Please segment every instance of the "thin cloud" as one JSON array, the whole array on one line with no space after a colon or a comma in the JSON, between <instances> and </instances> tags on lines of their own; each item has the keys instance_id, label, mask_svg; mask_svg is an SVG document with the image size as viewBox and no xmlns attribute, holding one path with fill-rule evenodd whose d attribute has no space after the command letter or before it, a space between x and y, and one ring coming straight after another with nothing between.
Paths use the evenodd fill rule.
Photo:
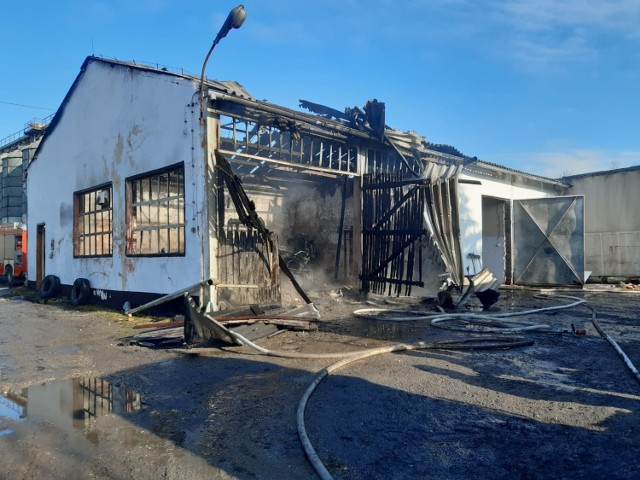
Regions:
<instances>
[{"instance_id":1,"label":"thin cloud","mask_svg":"<svg viewBox=\"0 0 640 480\"><path fill-rule=\"evenodd\" d=\"M318 5L310 4L306 6L306 19L292 19L290 3L275 3L271 9L273 18L267 23L253 17L246 29L256 40L277 46L293 43L316 49L331 42L340 42L346 50L356 54L373 52L387 45L396 45L406 51L446 51L450 49L466 51L478 57L509 64L514 68L529 73L543 74L569 71L577 66L594 66L609 56L611 48L635 51L630 46L640 42L640 2L636 0L611 0L607 1L583 0L487 0L480 2L473 0L408 0L399 4L392 0L372 0L367 2L327 0ZM222 13L215 20L216 26L225 19Z\"/></svg>"},{"instance_id":2,"label":"thin cloud","mask_svg":"<svg viewBox=\"0 0 640 480\"><path fill-rule=\"evenodd\" d=\"M505 4L497 17L516 41L511 56L512 60L523 69L541 73L582 63L596 63L605 53L603 45L610 44L612 40L622 46L626 43L634 43L640 40L640 36L637 32L637 26L640 21L640 3L635 0L622 0L605 2L589 0L567 0L560 2L553 0L517 0Z\"/></svg>"},{"instance_id":3,"label":"thin cloud","mask_svg":"<svg viewBox=\"0 0 640 480\"><path fill-rule=\"evenodd\" d=\"M517 0L504 3L504 11L510 19L516 22L518 28L539 31L551 28L583 26L605 30L614 30L624 34L633 33L637 30L637 21L640 15L640 4L635 0L611 0L605 1L583 0Z\"/></svg>"},{"instance_id":4,"label":"thin cloud","mask_svg":"<svg viewBox=\"0 0 640 480\"><path fill-rule=\"evenodd\" d=\"M524 165L523 170L550 178L558 178L564 176L621 168L640 165L640 151L632 151L620 152L597 150L571 150L560 152L541 152L518 155L524 159L520 163Z\"/></svg>"},{"instance_id":5,"label":"thin cloud","mask_svg":"<svg viewBox=\"0 0 640 480\"><path fill-rule=\"evenodd\" d=\"M552 39L539 38L535 39L525 36L518 36L503 54L509 58L525 71L533 73L556 72L564 70L567 65L587 64L598 60L599 53L579 31L567 34L566 38Z\"/></svg>"},{"instance_id":6,"label":"thin cloud","mask_svg":"<svg viewBox=\"0 0 640 480\"><path fill-rule=\"evenodd\" d=\"M512 0L508 2L501 0L487 0L480 2L465 0L431 0L430 2L416 1L404 3L402 9L396 7L389 11L403 20L385 29L384 33L396 36L420 36L425 40L444 45L457 44L483 56L505 61L524 71L542 74L566 70L581 64L595 64L610 54L609 47L632 50L640 45L640 3L636 0ZM387 0L372 3L380 14L383 7L390 7Z\"/></svg>"}]
</instances>

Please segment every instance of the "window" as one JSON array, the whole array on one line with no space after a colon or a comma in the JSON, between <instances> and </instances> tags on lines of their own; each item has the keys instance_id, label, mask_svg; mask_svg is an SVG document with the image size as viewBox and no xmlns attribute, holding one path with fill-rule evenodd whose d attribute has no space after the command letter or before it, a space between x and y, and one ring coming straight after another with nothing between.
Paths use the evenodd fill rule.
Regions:
<instances>
[{"instance_id":1,"label":"window","mask_svg":"<svg viewBox=\"0 0 640 480\"><path fill-rule=\"evenodd\" d=\"M112 252L113 224L111 199L112 195L112 186L108 184L88 190L74 193L74 257L88 257L111 256Z\"/></svg>"},{"instance_id":2,"label":"window","mask_svg":"<svg viewBox=\"0 0 640 480\"><path fill-rule=\"evenodd\" d=\"M185 255L185 222L184 181L184 166L181 164L162 171L158 171L148 174L127 179L126 185L127 191L127 236L126 255L157 256Z\"/></svg>"}]
</instances>

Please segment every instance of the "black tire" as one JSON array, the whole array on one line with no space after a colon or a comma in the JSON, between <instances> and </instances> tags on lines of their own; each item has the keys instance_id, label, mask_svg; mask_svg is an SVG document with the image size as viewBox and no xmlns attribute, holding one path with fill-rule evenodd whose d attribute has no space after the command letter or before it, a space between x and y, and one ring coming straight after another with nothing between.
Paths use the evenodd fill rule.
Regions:
<instances>
[{"instance_id":1,"label":"black tire","mask_svg":"<svg viewBox=\"0 0 640 480\"><path fill-rule=\"evenodd\" d=\"M47 275L42 281L40 287L38 291L38 295L42 298L47 299L51 298L58 294L60 289L60 280L58 276L52 275Z\"/></svg>"},{"instance_id":2,"label":"black tire","mask_svg":"<svg viewBox=\"0 0 640 480\"><path fill-rule=\"evenodd\" d=\"M90 284L89 280L85 278L79 278L74 281L71 292L70 297L70 301L72 305L77 306L86 304L89 300L91 295Z\"/></svg>"},{"instance_id":3,"label":"black tire","mask_svg":"<svg viewBox=\"0 0 640 480\"><path fill-rule=\"evenodd\" d=\"M5 272L6 280L9 286L11 286L14 284L15 278L13 275L13 269L11 265L7 265L5 268Z\"/></svg>"}]
</instances>

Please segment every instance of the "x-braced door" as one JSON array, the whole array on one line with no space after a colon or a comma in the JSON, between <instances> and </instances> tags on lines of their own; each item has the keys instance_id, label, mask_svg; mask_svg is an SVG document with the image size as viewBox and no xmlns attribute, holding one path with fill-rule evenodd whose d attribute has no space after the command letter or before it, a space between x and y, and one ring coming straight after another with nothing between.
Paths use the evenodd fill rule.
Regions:
<instances>
[{"instance_id":1,"label":"x-braced door","mask_svg":"<svg viewBox=\"0 0 640 480\"><path fill-rule=\"evenodd\" d=\"M584 284L584 196L564 196L513 201L513 223L514 283L522 285L557 285Z\"/></svg>"},{"instance_id":2,"label":"x-braced door","mask_svg":"<svg viewBox=\"0 0 640 480\"><path fill-rule=\"evenodd\" d=\"M423 216L424 196L423 187L414 180L403 180L402 175L380 174L378 175L364 175L363 180L363 271L361 277L363 291L382 294L401 295L404 286L405 295L410 295L412 286L424 286L422 278L422 250L421 245L425 232Z\"/></svg>"}]
</instances>

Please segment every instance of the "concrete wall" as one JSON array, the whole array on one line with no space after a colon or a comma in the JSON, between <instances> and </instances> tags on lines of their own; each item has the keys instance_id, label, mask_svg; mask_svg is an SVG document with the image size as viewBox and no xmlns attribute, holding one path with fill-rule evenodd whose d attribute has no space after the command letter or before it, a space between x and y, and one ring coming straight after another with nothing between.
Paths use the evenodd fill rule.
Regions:
<instances>
[{"instance_id":1,"label":"concrete wall","mask_svg":"<svg viewBox=\"0 0 640 480\"><path fill-rule=\"evenodd\" d=\"M565 179L571 184L570 195L585 195L585 255L586 271L592 271L592 276L624 276L635 277L640 276L640 216L637 211L637 207L640 203L640 167L572 177Z\"/></svg>"},{"instance_id":2,"label":"concrete wall","mask_svg":"<svg viewBox=\"0 0 640 480\"><path fill-rule=\"evenodd\" d=\"M29 279L36 280L36 233L38 224L45 224L45 273L59 276L63 284L70 285L79 277L88 278L95 289L157 293L169 293L198 282L202 277L202 251L201 232L206 232L202 143L197 107L191 107L197 88L194 82L173 76L145 72L123 66L92 61L87 64L86 70L62 111L56 126L49 132L28 171L27 185L29 243ZM126 257L125 178L172 165L184 161L185 177L186 256L174 257ZM101 258L73 258L73 192L94 187L108 182L113 183L113 256Z\"/></svg>"},{"instance_id":3,"label":"concrete wall","mask_svg":"<svg viewBox=\"0 0 640 480\"><path fill-rule=\"evenodd\" d=\"M461 180L473 180L480 181L480 185L467 184L461 183L459 187L459 200L461 235L461 244L464 272L473 274L474 270L478 270L478 260L475 265L468 254L480 255L479 265L483 266L487 265L496 277L504 281L504 267L500 270L497 266L500 258L495 248L485 254L483 259L483 240L488 246L494 239L499 248L504 248L504 239L500 240L493 221L487 232L483 232L483 198L508 200L509 201L524 199L542 198L559 194L554 186L542 181L537 181L523 177L515 173L507 173L481 168L477 168L472 166L464 169L460 176ZM486 205L492 203L484 201ZM510 230L510 225L505 227Z\"/></svg>"}]
</instances>

